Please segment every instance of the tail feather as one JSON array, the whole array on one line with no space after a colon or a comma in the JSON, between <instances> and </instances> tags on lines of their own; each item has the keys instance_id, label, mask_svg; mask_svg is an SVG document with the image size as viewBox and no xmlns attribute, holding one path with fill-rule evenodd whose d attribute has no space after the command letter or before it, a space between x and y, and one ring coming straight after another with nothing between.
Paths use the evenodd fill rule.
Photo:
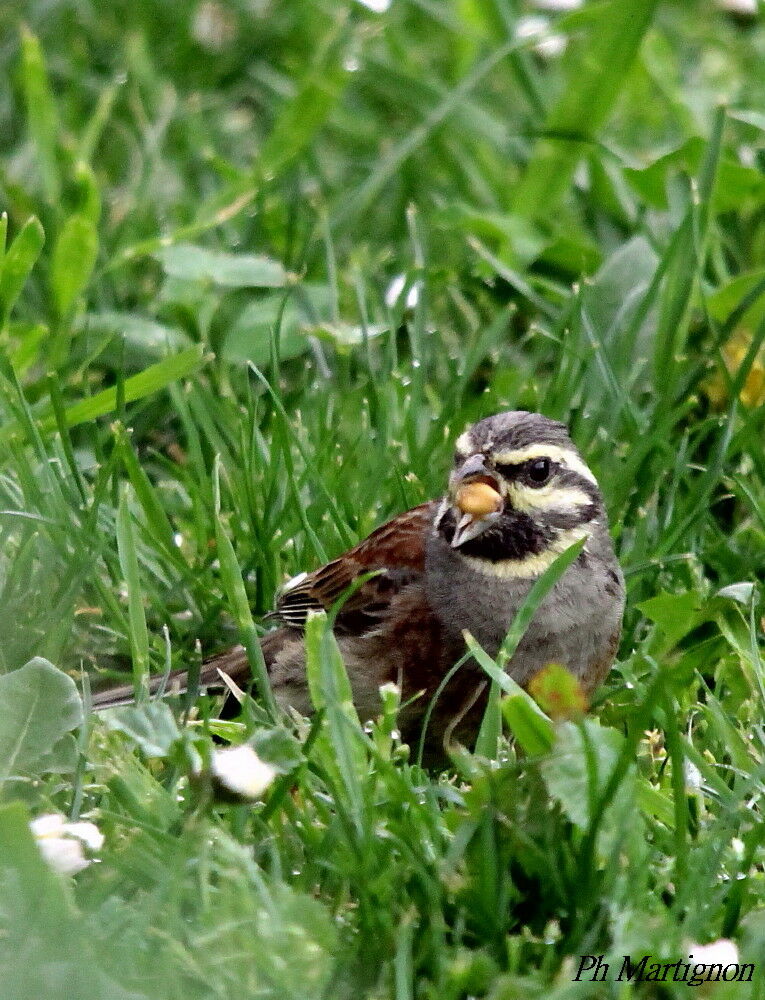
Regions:
<instances>
[{"instance_id":1,"label":"tail feather","mask_svg":"<svg viewBox=\"0 0 765 1000\"><path fill-rule=\"evenodd\" d=\"M225 692L226 686L220 675L225 674L240 687L246 688L250 681L251 671L244 646L236 645L210 658L202 664L199 677L199 689L208 692ZM154 675L149 678L149 694L156 697L161 692L163 697L184 694L188 688L188 670L179 669L164 675ZM300 632L290 628L278 628L267 633L260 638L261 648L268 670L286 644L294 641ZM134 686L127 684L105 690L92 695L92 707L96 711L127 705L134 702Z\"/></svg>"},{"instance_id":2,"label":"tail feather","mask_svg":"<svg viewBox=\"0 0 765 1000\"><path fill-rule=\"evenodd\" d=\"M236 646L202 663L199 678L199 690L212 692L225 690L225 686L220 673L224 673L241 686L246 684L250 672L245 650L242 646ZM178 669L166 675L154 675L149 678L149 694L156 697L161 690L163 696L172 696L185 693L188 688L188 670ZM126 684L95 693L92 698L92 706L95 712L131 704L134 700L134 686Z\"/></svg>"}]
</instances>

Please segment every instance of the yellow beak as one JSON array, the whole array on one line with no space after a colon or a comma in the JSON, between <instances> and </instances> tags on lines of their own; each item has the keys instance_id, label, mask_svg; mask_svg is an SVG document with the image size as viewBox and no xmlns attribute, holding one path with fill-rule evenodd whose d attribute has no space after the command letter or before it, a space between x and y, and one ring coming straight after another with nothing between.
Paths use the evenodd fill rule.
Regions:
<instances>
[{"instance_id":1,"label":"yellow beak","mask_svg":"<svg viewBox=\"0 0 765 1000\"><path fill-rule=\"evenodd\" d=\"M474 518L479 518L498 511L502 508L503 502L501 494L488 483L479 480L462 484L456 489L454 499L455 505L463 514L467 514Z\"/></svg>"}]
</instances>

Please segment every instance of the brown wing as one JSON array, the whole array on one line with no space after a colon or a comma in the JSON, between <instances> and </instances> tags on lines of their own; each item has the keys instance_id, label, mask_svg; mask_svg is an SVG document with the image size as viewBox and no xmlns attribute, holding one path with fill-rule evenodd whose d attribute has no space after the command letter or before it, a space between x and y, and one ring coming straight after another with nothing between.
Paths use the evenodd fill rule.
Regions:
<instances>
[{"instance_id":1,"label":"brown wing","mask_svg":"<svg viewBox=\"0 0 765 1000\"><path fill-rule=\"evenodd\" d=\"M408 583L417 578L424 570L425 538L438 504L431 501L399 515L378 528L356 546L336 559L306 575L279 596L274 616L290 627L267 633L261 640L261 647L269 667L285 645L295 641L296 635L291 629L302 628L310 610L330 610L352 585L368 573L378 571L375 576L363 582L344 604L335 621L335 631L341 634L362 634L383 619L393 597ZM225 673L243 687L249 680L250 668L243 646L236 646L209 659L203 664L199 680L200 688L209 690L223 688L220 672ZM93 707L98 710L131 703L133 699L133 685L125 685L98 693L93 698ZM175 670L166 678L160 675L150 678L150 693L155 694L164 683L168 693L185 691L188 683L187 671Z\"/></svg>"},{"instance_id":2,"label":"brown wing","mask_svg":"<svg viewBox=\"0 0 765 1000\"><path fill-rule=\"evenodd\" d=\"M288 586L278 598L274 615L290 627L301 628L311 610L330 610L356 582L359 586L345 601L336 618L335 629L341 633L360 633L371 627L384 616L394 595L424 571L425 539L437 506L434 502L429 502L397 516L374 531L354 548ZM367 573L375 573L371 578L360 582Z\"/></svg>"}]
</instances>

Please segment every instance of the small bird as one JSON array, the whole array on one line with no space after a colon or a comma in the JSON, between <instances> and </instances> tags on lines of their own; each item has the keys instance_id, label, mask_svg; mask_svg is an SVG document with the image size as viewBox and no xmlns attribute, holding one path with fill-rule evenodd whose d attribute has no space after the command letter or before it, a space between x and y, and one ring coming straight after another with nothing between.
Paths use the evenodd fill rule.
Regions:
<instances>
[{"instance_id":1,"label":"small bird","mask_svg":"<svg viewBox=\"0 0 765 1000\"><path fill-rule=\"evenodd\" d=\"M466 652L464 633L468 632L495 658L519 608L535 581L571 544L586 538L583 551L544 597L506 669L521 686L551 662L562 665L576 677L585 695L590 695L611 669L619 640L624 604L624 581L610 538L604 505L596 479L572 443L565 425L529 411L510 411L479 420L458 438L446 495L394 517L353 548L318 569L295 578L282 588L273 615L282 624L260 639L276 702L306 715L312 711L306 676L302 630L311 611L331 610L356 583L335 617L334 632L348 673L356 708L363 721L379 714L379 687L388 681L399 684L403 698L398 722L403 740L417 745L430 701L449 670ZM457 670L434 704L425 737L425 761L443 759L445 747L455 739L470 746L477 734L487 697L487 677L478 665L468 660ZM243 687L249 682L250 670L244 649L239 645L207 661L201 670L201 688L222 687L221 672ZM132 687L96 694L93 706L103 709L132 700ZM184 688L185 672L171 673L168 689Z\"/></svg>"}]
</instances>

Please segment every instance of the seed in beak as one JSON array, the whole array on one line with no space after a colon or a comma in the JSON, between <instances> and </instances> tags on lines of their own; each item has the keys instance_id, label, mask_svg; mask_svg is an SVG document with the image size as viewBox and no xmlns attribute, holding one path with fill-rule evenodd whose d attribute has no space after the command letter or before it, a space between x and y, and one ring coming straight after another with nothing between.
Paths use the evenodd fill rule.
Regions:
<instances>
[{"instance_id":1,"label":"seed in beak","mask_svg":"<svg viewBox=\"0 0 765 1000\"><path fill-rule=\"evenodd\" d=\"M470 515L475 518L480 517L499 511L502 507L503 502L500 493L485 481L473 481L461 485L457 490L455 496L455 504L462 513Z\"/></svg>"}]
</instances>

